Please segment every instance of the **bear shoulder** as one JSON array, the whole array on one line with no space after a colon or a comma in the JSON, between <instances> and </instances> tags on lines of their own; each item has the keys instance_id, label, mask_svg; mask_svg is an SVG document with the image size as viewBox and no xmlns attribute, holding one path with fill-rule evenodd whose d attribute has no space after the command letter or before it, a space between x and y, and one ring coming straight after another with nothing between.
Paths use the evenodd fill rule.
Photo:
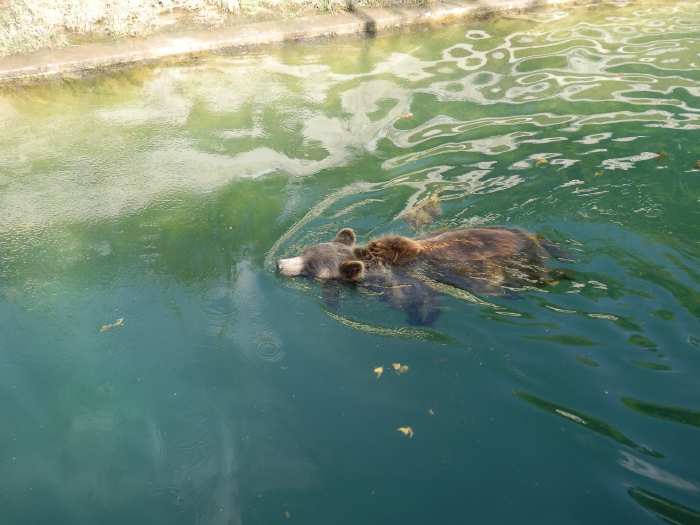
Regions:
<instances>
[{"instance_id":1,"label":"bear shoulder","mask_svg":"<svg viewBox=\"0 0 700 525\"><path fill-rule=\"evenodd\" d=\"M365 260L383 265L399 266L409 264L415 261L423 250L421 242L402 236L387 236L370 241L365 247L356 248L355 253Z\"/></svg>"}]
</instances>

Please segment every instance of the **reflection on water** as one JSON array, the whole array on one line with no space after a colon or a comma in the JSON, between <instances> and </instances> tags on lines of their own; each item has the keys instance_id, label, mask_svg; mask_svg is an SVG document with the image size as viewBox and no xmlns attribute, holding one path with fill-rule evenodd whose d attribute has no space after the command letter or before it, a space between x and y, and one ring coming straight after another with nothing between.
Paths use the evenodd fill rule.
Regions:
<instances>
[{"instance_id":1,"label":"reflection on water","mask_svg":"<svg viewBox=\"0 0 700 525\"><path fill-rule=\"evenodd\" d=\"M233 56L221 54L177 65L163 65L0 92L0 406L6 423L0 431L0 498L4 523L273 523L287 520L302 523L511 523L533 515L541 523L697 523L700 344L700 148L700 5L694 1L596 2L572 10L546 9L372 39L302 44ZM577 277L507 297L487 297L428 281L439 297L440 317L429 330L406 326L405 316L366 292L339 285L331 311L327 289L314 281L278 279L273 261L333 237L341 227L354 227L361 242L386 233L417 235L445 228L498 224L526 228L560 244L569 257L556 264ZM374 376L373 369L406 362L411 373ZM119 329L100 332L100 327L125 318ZM410 441L395 431L401 426L416 431Z\"/></svg>"},{"instance_id":2,"label":"reflection on water","mask_svg":"<svg viewBox=\"0 0 700 525\"><path fill-rule=\"evenodd\" d=\"M426 340L441 344L449 344L451 340L442 334L433 331L428 329L420 329L407 327L393 328L387 328L354 321L332 313L328 312L329 316L336 321L355 330L358 330L369 334L387 337L402 338L408 338L416 340Z\"/></svg>"},{"instance_id":3,"label":"reflection on water","mask_svg":"<svg viewBox=\"0 0 700 525\"><path fill-rule=\"evenodd\" d=\"M622 450L621 454L623 458L620 462L621 466L639 475L676 488L691 492L698 492L700 489L696 484L685 480L658 467L648 462L636 457Z\"/></svg>"}]
</instances>

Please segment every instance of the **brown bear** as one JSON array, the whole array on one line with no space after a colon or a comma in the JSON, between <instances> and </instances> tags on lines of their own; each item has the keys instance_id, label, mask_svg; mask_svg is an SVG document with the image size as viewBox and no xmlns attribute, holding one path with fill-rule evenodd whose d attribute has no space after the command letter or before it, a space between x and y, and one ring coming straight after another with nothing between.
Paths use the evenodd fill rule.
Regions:
<instances>
[{"instance_id":1,"label":"brown bear","mask_svg":"<svg viewBox=\"0 0 700 525\"><path fill-rule=\"evenodd\" d=\"M306 248L300 256L279 260L277 266L280 273L286 276L306 276L323 281L336 280L359 284L377 291L395 307L407 310L410 323L430 324L437 315L434 293L426 283L436 282L450 285L482 295L506 295L524 287L543 286L562 276L560 271L548 269L545 264L550 257L561 258L557 246L542 238L522 230L498 227L483 227L446 231L414 239L401 236L387 236L372 240L365 246L357 246L355 232L349 228L340 229L333 241L319 244Z\"/></svg>"}]
</instances>

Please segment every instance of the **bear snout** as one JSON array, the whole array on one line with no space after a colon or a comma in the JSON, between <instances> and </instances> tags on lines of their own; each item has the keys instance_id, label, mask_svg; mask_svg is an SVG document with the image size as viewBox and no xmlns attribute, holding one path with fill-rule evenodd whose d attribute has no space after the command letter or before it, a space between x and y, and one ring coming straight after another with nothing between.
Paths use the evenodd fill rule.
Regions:
<instances>
[{"instance_id":1,"label":"bear snout","mask_svg":"<svg viewBox=\"0 0 700 525\"><path fill-rule=\"evenodd\" d=\"M279 273L286 276L291 277L297 276L301 274L303 269L304 263L303 258L299 256L300 257L296 257L285 259L281 259L277 261L277 269Z\"/></svg>"}]
</instances>

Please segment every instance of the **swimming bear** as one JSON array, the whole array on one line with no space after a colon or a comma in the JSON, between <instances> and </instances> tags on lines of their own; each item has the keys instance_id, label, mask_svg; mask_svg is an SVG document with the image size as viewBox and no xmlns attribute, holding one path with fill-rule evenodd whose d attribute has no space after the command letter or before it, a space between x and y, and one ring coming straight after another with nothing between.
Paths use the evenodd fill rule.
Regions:
<instances>
[{"instance_id":1,"label":"swimming bear","mask_svg":"<svg viewBox=\"0 0 700 525\"><path fill-rule=\"evenodd\" d=\"M337 281L357 284L377 292L394 307L407 311L410 324L431 324L439 314L433 283L441 283L482 295L509 295L520 288L544 286L562 277L561 272L548 269L545 263L551 257L560 258L557 246L547 240L520 229L497 227L479 227L444 231L413 239L402 236L386 236L372 240L365 246L357 246L355 232L349 228L341 229L332 241L307 247L300 256L278 260L277 266L279 273L287 277L304 276L324 281Z\"/></svg>"}]
</instances>

